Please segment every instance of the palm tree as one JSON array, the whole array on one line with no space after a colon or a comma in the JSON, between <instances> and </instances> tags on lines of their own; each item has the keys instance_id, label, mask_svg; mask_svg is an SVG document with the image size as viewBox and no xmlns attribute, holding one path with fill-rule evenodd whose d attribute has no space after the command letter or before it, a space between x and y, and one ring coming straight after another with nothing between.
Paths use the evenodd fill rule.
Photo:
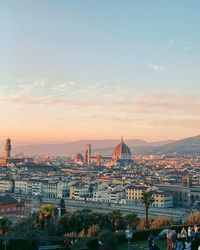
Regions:
<instances>
[{"instance_id":1,"label":"palm tree","mask_svg":"<svg viewBox=\"0 0 200 250\"><path fill-rule=\"evenodd\" d=\"M125 219L127 223L129 228L134 229L132 228L136 225L137 219L138 221L137 214L136 213L128 213L130 214L126 214Z\"/></svg>"},{"instance_id":2,"label":"palm tree","mask_svg":"<svg viewBox=\"0 0 200 250\"><path fill-rule=\"evenodd\" d=\"M122 220L122 216L120 211L118 210L113 210L110 214L109 212L109 216L114 226L116 232L117 230L118 232L120 225L120 224Z\"/></svg>"},{"instance_id":3,"label":"palm tree","mask_svg":"<svg viewBox=\"0 0 200 250\"><path fill-rule=\"evenodd\" d=\"M151 190L149 191L144 191L143 190L141 199L144 204L145 212L145 224L146 228L149 228L149 221L148 219L149 207L154 200L152 191Z\"/></svg>"},{"instance_id":4,"label":"palm tree","mask_svg":"<svg viewBox=\"0 0 200 250\"><path fill-rule=\"evenodd\" d=\"M11 220L7 217L2 217L0 220L0 229L3 235L7 233L7 232L11 230L12 224Z\"/></svg>"},{"instance_id":5,"label":"palm tree","mask_svg":"<svg viewBox=\"0 0 200 250\"><path fill-rule=\"evenodd\" d=\"M65 202L63 198L62 199L61 197L59 206L61 211L60 212L61 217L62 216L67 213L66 212Z\"/></svg>"}]
</instances>

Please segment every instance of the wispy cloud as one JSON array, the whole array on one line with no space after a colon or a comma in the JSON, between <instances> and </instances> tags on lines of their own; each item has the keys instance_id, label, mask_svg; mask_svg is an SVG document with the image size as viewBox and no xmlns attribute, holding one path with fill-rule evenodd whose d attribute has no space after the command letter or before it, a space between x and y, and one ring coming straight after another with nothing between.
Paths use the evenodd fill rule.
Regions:
<instances>
[{"instance_id":1,"label":"wispy cloud","mask_svg":"<svg viewBox=\"0 0 200 250\"><path fill-rule=\"evenodd\" d=\"M21 78L9 83L8 82L5 88L5 85L0 83L0 89L6 95L13 96L18 95L18 93L26 99L41 98L51 96L57 99L67 99L65 98L79 99L90 98L96 95L96 98L100 98L101 96L105 96L111 94L114 89L104 80L94 82L90 81L91 82L81 81L74 81L70 80L65 82L58 82L48 81L45 79L33 80ZM96 94L98 90L98 97Z\"/></svg>"},{"instance_id":2,"label":"wispy cloud","mask_svg":"<svg viewBox=\"0 0 200 250\"><path fill-rule=\"evenodd\" d=\"M166 70L166 67L160 65L154 64L147 62L144 64L151 69L155 71L164 70Z\"/></svg>"},{"instance_id":3,"label":"wispy cloud","mask_svg":"<svg viewBox=\"0 0 200 250\"><path fill-rule=\"evenodd\" d=\"M191 50L195 48L195 46L184 46L186 47L182 47L181 50Z\"/></svg>"},{"instance_id":4,"label":"wispy cloud","mask_svg":"<svg viewBox=\"0 0 200 250\"><path fill-rule=\"evenodd\" d=\"M65 115L70 113L70 117L74 116L74 119L80 119L80 115L85 114L81 120L100 123L104 120L111 123L130 124L133 126L143 127L147 126L151 127L158 126L162 127L170 126L170 120L173 126L182 126L187 124L196 128L195 121L199 124L197 117L200 115L200 94L183 94L173 91L160 91L156 90L140 91L135 90L125 83L123 84L109 85L107 81L100 81L93 83L85 83L72 81L64 83L50 83L46 81L32 81L31 84L25 81L19 80L16 87L12 89L9 94L5 92L1 91L0 96L0 104L5 105L12 105L20 109L20 107L29 107L34 108L41 107L49 111L53 108L59 110L58 117L65 117ZM154 70L160 70L164 67L156 65L151 65ZM182 125L181 122L188 120Z\"/></svg>"},{"instance_id":5,"label":"wispy cloud","mask_svg":"<svg viewBox=\"0 0 200 250\"><path fill-rule=\"evenodd\" d=\"M199 42L196 42L189 45L185 46L184 46L180 49L182 50L192 50L196 48L199 44Z\"/></svg>"},{"instance_id":6,"label":"wispy cloud","mask_svg":"<svg viewBox=\"0 0 200 250\"><path fill-rule=\"evenodd\" d=\"M141 113L148 113L152 114L170 116L174 115L177 116L177 115L182 116L192 116L200 114L200 95L199 93L195 94L181 94L176 92L170 91L144 91L136 94L134 101L134 109Z\"/></svg>"},{"instance_id":7,"label":"wispy cloud","mask_svg":"<svg viewBox=\"0 0 200 250\"><path fill-rule=\"evenodd\" d=\"M115 97L119 102L119 93L126 94L120 91L124 88L128 93L127 86L122 86L118 83L114 86L108 84L106 80L104 80L93 82L70 81L58 83L48 82L45 80L32 81L21 78L8 84L8 91L1 90L0 95L0 103L10 104L18 106L37 106L41 105L46 106L72 107L85 107L87 106L91 108L96 107L101 107L103 101L109 105Z\"/></svg>"},{"instance_id":8,"label":"wispy cloud","mask_svg":"<svg viewBox=\"0 0 200 250\"><path fill-rule=\"evenodd\" d=\"M10 104L18 106L46 106L64 107L69 107L73 109L84 109L86 108L91 111L95 109L104 116L104 113L114 112L119 115L123 114L130 116L133 114L138 117L144 116L148 117L149 115L168 116L194 116L200 114L200 94L180 94L176 92L162 91L153 91L153 90L137 92L133 90L131 91L125 84L124 86L113 88L112 91L106 94L102 93L101 97L94 95L87 96L87 98L79 98L79 96L64 95L66 96L58 95L49 95L45 94L42 96L33 96L21 94L16 92L10 96L6 96L1 93L0 98L0 104ZM92 93L98 93L98 86L92 89Z\"/></svg>"},{"instance_id":9,"label":"wispy cloud","mask_svg":"<svg viewBox=\"0 0 200 250\"><path fill-rule=\"evenodd\" d=\"M134 89L130 89L130 86L121 84L116 86L109 86L108 82L96 83L92 85L91 83L83 84L75 82L71 84L56 83L57 90L52 89L48 92L49 87L54 85L47 85L38 87L41 91L43 87L46 91L39 94L32 95L27 89L21 92L17 89L13 90L12 95L0 92L0 105L13 110L17 110L26 114L27 128L28 124L38 119L41 121L41 127L44 120L52 121L52 111L56 116L52 126L58 127L64 129L66 125L66 121L71 131L76 134L80 130L83 134L87 129L89 133L99 133L99 129L104 134L114 132L113 128L126 132L131 136L133 132L139 135L144 133L151 134L153 130L157 134L163 135L167 133L171 130L176 137L179 132L181 133L188 129L191 134L198 132L200 121L200 93L192 94L183 94L173 91L160 91L156 90L138 91ZM69 86L73 87L67 91L58 91L58 89L62 90ZM34 92L37 86L32 85ZM20 87L24 82L19 82ZM15 113L13 115L11 119L14 119ZM79 94L72 94L77 91ZM86 98L81 96L86 94ZM34 111L30 115L30 110ZM174 132L175 127L178 131Z\"/></svg>"},{"instance_id":10,"label":"wispy cloud","mask_svg":"<svg viewBox=\"0 0 200 250\"><path fill-rule=\"evenodd\" d=\"M0 97L0 103L5 104L11 104L19 106L33 106L31 105L38 106L48 106L69 107L83 107L85 106L90 107L94 107L100 105L100 102L96 101L95 99L93 100L73 100L69 98L56 98L52 96L39 97L31 98L27 98L26 96L20 95L13 95L9 97L11 98Z\"/></svg>"}]
</instances>

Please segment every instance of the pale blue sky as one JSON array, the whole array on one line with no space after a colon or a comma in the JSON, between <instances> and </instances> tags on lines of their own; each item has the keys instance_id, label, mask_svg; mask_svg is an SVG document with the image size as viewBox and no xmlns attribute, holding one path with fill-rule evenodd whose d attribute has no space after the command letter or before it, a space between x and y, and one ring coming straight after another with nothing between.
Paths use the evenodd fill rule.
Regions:
<instances>
[{"instance_id":1,"label":"pale blue sky","mask_svg":"<svg viewBox=\"0 0 200 250\"><path fill-rule=\"evenodd\" d=\"M200 126L200 72L199 68L200 62L200 1L172 0L165 1L159 0L103 0L99 1L91 0L31 0L2 0L0 4L0 52L0 90L1 114L8 117L9 125L3 123L0 132L3 136L9 134L18 139L22 137L27 140L67 140L83 138L116 138L122 134L129 139L138 137L149 140L176 138L197 134ZM46 134L45 124L49 124ZM34 124L39 120L41 124Z\"/></svg>"}]
</instances>

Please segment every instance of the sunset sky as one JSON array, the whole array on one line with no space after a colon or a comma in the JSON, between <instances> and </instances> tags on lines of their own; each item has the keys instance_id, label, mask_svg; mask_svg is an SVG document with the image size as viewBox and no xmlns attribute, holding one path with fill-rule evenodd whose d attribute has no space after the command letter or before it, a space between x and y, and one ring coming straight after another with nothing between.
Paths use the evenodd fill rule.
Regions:
<instances>
[{"instance_id":1,"label":"sunset sky","mask_svg":"<svg viewBox=\"0 0 200 250\"><path fill-rule=\"evenodd\" d=\"M138 0L27 0L2 0L0 4L0 109L1 118L0 131L0 140L4 140L8 136L18 141L42 142L63 141L86 139L98 139L119 138L123 135L125 139L133 139L138 138L150 141L181 138L200 134L200 0L186 1Z\"/></svg>"}]
</instances>

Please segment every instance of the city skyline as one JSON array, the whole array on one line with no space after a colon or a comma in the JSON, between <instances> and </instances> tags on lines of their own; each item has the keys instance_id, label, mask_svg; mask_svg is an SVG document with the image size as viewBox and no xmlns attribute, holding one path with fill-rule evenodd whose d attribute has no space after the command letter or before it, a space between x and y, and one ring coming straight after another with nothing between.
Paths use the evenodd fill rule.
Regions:
<instances>
[{"instance_id":1,"label":"city skyline","mask_svg":"<svg viewBox=\"0 0 200 250\"><path fill-rule=\"evenodd\" d=\"M179 139L200 134L199 130L200 122L200 86L199 82L200 76L198 68L200 60L200 36L198 32L200 24L199 10L200 4L197 0L183 3L171 1L165 3L148 1L104 1L99 2L87 1L40 1L2 1L0 11L0 28L2 36L0 43L1 54L0 63L1 67L0 82L0 108L2 120L0 128L0 137L3 142L8 136L18 141L39 142L62 141L72 141L84 139L118 139L123 135L125 139L143 139L147 141L155 141L171 139Z\"/></svg>"}]
</instances>

